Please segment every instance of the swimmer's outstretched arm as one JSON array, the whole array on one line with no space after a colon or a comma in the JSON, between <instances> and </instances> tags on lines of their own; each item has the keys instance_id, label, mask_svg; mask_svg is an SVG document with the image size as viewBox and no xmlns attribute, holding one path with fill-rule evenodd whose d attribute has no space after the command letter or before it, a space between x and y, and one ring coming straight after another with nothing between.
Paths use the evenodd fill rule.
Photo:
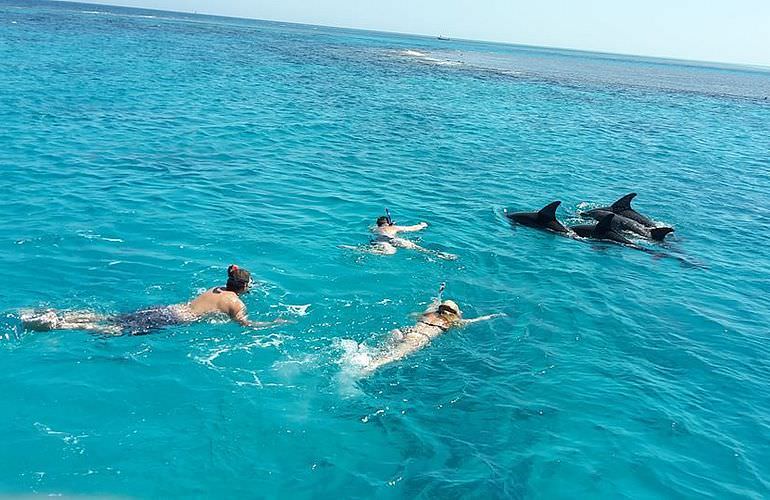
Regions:
<instances>
[{"instance_id":1,"label":"swimmer's outstretched arm","mask_svg":"<svg viewBox=\"0 0 770 500\"><path fill-rule=\"evenodd\" d=\"M497 313L469 319L462 319L462 325L464 326L470 324L493 319L500 317L508 316L504 313Z\"/></svg>"},{"instance_id":2,"label":"swimmer's outstretched arm","mask_svg":"<svg viewBox=\"0 0 770 500\"><path fill-rule=\"evenodd\" d=\"M230 318L242 326L252 328L267 328L287 323L289 322L281 317L269 322L264 322L252 321L248 319L245 305L244 307L242 304L240 308L230 312Z\"/></svg>"},{"instance_id":3,"label":"swimmer's outstretched arm","mask_svg":"<svg viewBox=\"0 0 770 500\"><path fill-rule=\"evenodd\" d=\"M261 322L249 321L246 326L253 328L268 328L276 326L282 324L286 324L290 322L282 318L278 318L269 322Z\"/></svg>"},{"instance_id":4,"label":"swimmer's outstretched arm","mask_svg":"<svg viewBox=\"0 0 770 500\"><path fill-rule=\"evenodd\" d=\"M245 327L254 328L268 328L280 325L289 323L289 321L282 318L276 318L275 320L267 322L253 321L249 320L249 319L245 317L239 320L236 320L239 324Z\"/></svg>"},{"instance_id":5,"label":"swimmer's outstretched arm","mask_svg":"<svg viewBox=\"0 0 770 500\"><path fill-rule=\"evenodd\" d=\"M408 226L392 226L392 229L398 232L414 232L419 231L428 227L428 224L425 222L420 222L419 224Z\"/></svg>"}]
</instances>

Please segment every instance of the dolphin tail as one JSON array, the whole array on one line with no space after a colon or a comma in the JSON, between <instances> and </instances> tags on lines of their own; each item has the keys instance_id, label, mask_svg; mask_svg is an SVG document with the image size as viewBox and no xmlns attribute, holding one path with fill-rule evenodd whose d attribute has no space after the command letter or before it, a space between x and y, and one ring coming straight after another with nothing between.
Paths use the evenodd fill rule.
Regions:
<instances>
[{"instance_id":1,"label":"dolphin tail","mask_svg":"<svg viewBox=\"0 0 770 500\"><path fill-rule=\"evenodd\" d=\"M653 240L659 241L663 241L666 235L670 233L674 232L674 229L669 227L658 227L650 229L650 235Z\"/></svg>"},{"instance_id":2,"label":"dolphin tail","mask_svg":"<svg viewBox=\"0 0 770 500\"><path fill-rule=\"evenodd\" d=\"M538 220L543 223L557 220L555 214L556 210L561 203L561 201L554 201L541 209L538 213Z\"/></svg>"},{"instance_id":3,"label":"dolphin tail","mask_svg":"<svg viewBox=\"0 0 770 500\"><path fill-rule=\"evenodd\" d=\"M612 228L612 221L616 214L608 214L600 220L594 229L594 235L602 235L608 233Z\"/></svg>"},{"instance_id":4,"label":"dolphin tail","mask_svg":"<svg viewBox=\"0 0 770 500\"><path fill-rule=\"evenodd\" d=\"M635 193L629 193L621 198L611 205L612 210L616 212L626 210L631 210L631 201L638 195Z\"/></svg>"}]
</instances>

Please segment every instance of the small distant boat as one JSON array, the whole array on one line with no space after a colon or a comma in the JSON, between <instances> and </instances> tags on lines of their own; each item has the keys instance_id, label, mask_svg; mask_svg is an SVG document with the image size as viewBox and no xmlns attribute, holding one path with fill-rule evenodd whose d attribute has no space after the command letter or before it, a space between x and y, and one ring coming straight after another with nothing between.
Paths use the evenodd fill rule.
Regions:
<instances>
[{"instance_id":1,"label":"small distant boat","mask_svg":"<svg viewBox=\"0 0 770 500\"><path fill-rule=\"evenodd\" d=\"M449 41L450 39L449 37L442 35L440 35L436 38L439 40L445 41Z\"/></svg>"}]
</instances>

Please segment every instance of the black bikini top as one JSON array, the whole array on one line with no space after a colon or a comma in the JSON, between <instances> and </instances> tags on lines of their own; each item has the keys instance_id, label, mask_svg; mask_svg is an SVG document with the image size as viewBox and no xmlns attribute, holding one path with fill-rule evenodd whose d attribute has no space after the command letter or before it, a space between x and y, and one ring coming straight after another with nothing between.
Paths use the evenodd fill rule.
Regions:
<instances>
[{"instance_id":1,"label":"black bikini top","mask_svg":"<svg viewBox=\"0 0 770 500\"><path fill-rule=\"evenodd\" d=\"M438 328L443 332L449 331L449 327L448 327L441 325L434 324L423 320L419 320L418 322L432 327Z\"/></svg>"}]
</instances>

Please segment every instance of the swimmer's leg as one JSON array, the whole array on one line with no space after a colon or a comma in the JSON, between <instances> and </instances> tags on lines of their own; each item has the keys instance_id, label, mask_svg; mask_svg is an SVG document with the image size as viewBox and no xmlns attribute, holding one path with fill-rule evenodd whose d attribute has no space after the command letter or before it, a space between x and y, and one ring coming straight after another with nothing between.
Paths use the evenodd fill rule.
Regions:
<instances>
[{"instance_id":1,"label":"swimmer's leg","mask_svg":"<svg viewBox=\"0 0 770 500\"><path fill-rule=\"evenodd\" d=\"M415 250L424 253L446 260L455 260L458 258L456 255L444 252L438 251L433 250L422 247L409 240L401 238L395 238L391 241L393 241L395 246L402 248Z\"/></svg>"},{"instance_id":2,"label":"swimmer's leg","mask_svg":"<svg viewBox=\"0 0 770 500\"><path fill-rule=\"evenodd\" d=\"M20 316L23 327L28 330L37 331L49 331L57 329L59 323L59 319L55 311L51 310L44 311L23 311Z\"/></svg>"},{"instance_id":3,"label":"swimmer's leg","mask_svg":"<svg viewBox=\"0 0 770 500\"><path fill-rule=\"evenodd\" d=\"M394 329L390 331L390 338L392 342L399 342L403 340L404 338L404 334L401 329Z\"/></svg>"},{"instance_id":4,"label":"swimmer's leg","mask_svg":"<svg viewBox=\"0 0 770 500\"><path fill-rule=\"evenodd\" d=\"M391 246L400 248L416 250L421 251L426 251L428 250L419 246L413 242L409 240L402 238L392 238L390 241L393 243L384 243Z\"/></svg>"},{"instance_id":5,"label":"swimmer's leg","mask_svg":"<svg viewBox=\"0 0 770 500\"><path fill-rule=\"evenodd\" d=\"M61 317L62 319L57 329L62 330L81 330L99 334L112 335L119 335L123 333L122 328L115 324L110 324L107 317L88 312L75 312L71 313L66 313Z\"/></svg>"},{"instance_id":6,"label":"swimmer's leg","mask_svg":"<svg viewBox=\"0 0 770 500\"><path fill-rule=\"evenodd\" d=\"M373 242L370 246L369 251L374 254L385 255L391 255L396 254L397 250L395 246L389 243L385 242Z\"/></svg>"},{"instance_id":7,"label":"swimmer's leg","mask_svg":"<svg viewBox=\"0 0 770 500\"><path fill-rule=\"evenodd\" d=\"M117 334L121 333L121 329L116 325L111 325L107 323L107 317L90 311L71 311L57 312L53 310L47 310L42 312L38 312L22 313L21 318L23 327L29 330L42 332L56 330L82 330L107 334Z\"/></svg>"},{"instance_id":8,"label":"swimmer's leg","mask_svg":"<svg viewBox=\"0 0 770 500\"><path fill-rule=\"evenodd\" d=\"M446 260L457 260L458 256L454 254L448 253L446 252L436 251L435 254L436 257Z\"/></svg>"}]
</instances>

